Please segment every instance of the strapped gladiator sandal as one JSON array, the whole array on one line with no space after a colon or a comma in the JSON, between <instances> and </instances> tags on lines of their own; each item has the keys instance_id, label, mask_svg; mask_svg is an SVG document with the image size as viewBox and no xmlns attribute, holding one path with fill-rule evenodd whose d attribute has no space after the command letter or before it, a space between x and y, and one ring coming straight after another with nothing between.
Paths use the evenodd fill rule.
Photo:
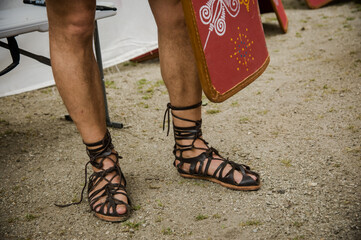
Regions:
<instances>
[{"instance_id":1,"label":"strapped gladiator sandal","mask_svg":"<svg viewBox=\"0 0 361 240\"><path fill-rule=\"evenodd\" d=\"M195 126L187 127L181 127L177 126L173 123L175 142L173 153L175 157L175 160L173 164L177 169L180 175L185 178L203 179L217 183L225 187L235 190L258 190L261 186L260 181L260 177L258 173L251 171L250 167L243 164L238 164L222 157L216 149L209 147L207 142L202 138L202 133L201 128L202 120L198 120L196 121L179 117L169 110L181 111L186 110L195 109L201 106L203 102L201 102L194 105L186 107L175 107L168 103L164 116L163 123L163 130L164 130L166 118L168 115L168 127L167 136L169 135L170 125L170 116L169 112L171 112L172 116L180 120L193 123ZM204 150L205 151L196 157L188 158L183 157L183 153L194 149ZM213 160L221 160L222 162L217 168L212 175L208 174L208 170ZM234 172L237 171L243 175L241 183L237 183L234 178ZM194 145L197 140L201 140L206 146L206 148L201 148ZM182 140L192 140L191 144L183 145L178 142ZM189 171L184 171L182 168L184 164L190 164ZM225 169L228 164L232 167L226 174ZM258 179L254 180L247 174L253 175Z\"/></svg>"},{"instance_id":2,"label":"strapped gladiator sandal","mask_svg":"<svg viewBox=\"0 0 361 240\"><path fill-rule=\"evenodd\" d=\"M126 181L118 163L121 158L117 152L113 151L114 147L111 141L110 133L107 131L105 136L101 141L94 143L87 143L83 142L87 148L87 153L90 159L85 166L85 183L81 193L81 198L79 202L62 205L54 204L59 207L66 207L81 203L83 199L83 194L87 184L87 168L89 163L94 167L100 171L94 173L89 177L88 192L88 196L89 204L91 209L97 217L105 221L116 222L124 221L129 218L131 210L130 204L130 200L126 193ZM108 159L114 162L114 166L107 169L103 169L103 164L106 159ZM124 205L127 211L123 214L118 214L116 210L117 205ZM120 194L126 196L128 203L117 199L113 195ZM104 186L96 190L96 188L103 180L107 182ZM112 183L113 179L117 177L118 175L121 181L118 183ZM106 176L111 173L115 174L108 180ZM115 161L110 157L111 155L115 156Z\"/></svg>"}]
</instances>

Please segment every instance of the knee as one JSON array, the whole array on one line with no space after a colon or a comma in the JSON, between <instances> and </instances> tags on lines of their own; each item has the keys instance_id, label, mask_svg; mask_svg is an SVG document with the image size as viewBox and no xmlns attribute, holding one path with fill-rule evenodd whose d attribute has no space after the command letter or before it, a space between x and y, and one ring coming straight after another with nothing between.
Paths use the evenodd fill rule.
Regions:
<instances>
[{"instance_id":1,"label":"knee","mask_svg":"<svg viewBox=\"0 0 361 240\"><path fill-rule=\"evenodd\" d=\"M87 40L92 39L94 28L94 12L79 12L77 13L69 14L60 18L55 21L49 22L49 30L55 34L59 35L64 38L71 41L83 41Z\"/></svg>"},{"instance_id":2,"label":"knee","mask_svg":"<svg viewBox=\"0 0 361 240\"><path fill-rule=\"evenodd\" d=\"M158 4L158 5L154 7L153 12L157 25L159 31L169 31L180 30L186 28L185 22L184 15L181 2L177 0L170 1L168 0L169 2L166 3L162 2L162 5Z\"/></svg>"},{"instance_id":3,"label":"knee","mask_svg":"<svg viewBox=\"0 0 361 240\"><path fill-rule=\"evenodd\" d=\"M70 37L73 38L82 38L80 39L87 38L91 38L93 34L94 28L94 18L90 16L88 15L90 14L77 14L75 15L69 16L66 22L64 29L65 34Z\"/></svg>"}]
</instances>

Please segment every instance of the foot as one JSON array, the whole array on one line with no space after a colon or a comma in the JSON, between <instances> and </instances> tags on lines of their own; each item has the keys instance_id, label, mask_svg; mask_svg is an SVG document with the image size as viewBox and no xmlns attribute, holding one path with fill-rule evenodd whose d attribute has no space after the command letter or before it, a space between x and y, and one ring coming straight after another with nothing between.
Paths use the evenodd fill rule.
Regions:
<instances>
[{"instance_id":1,"label":"foot","mask_svg":"<svg viewBox=\"0 0 361 240\"><path fill-rule=\"evenodd\" d=\"M101 211L101 207L107 200L108 196L102 196L105 191L109 190L109 186L106 185L110 184L115 187L111 187L116 194L113 195L113 198L121 202L128 204L127 192L122 188L117 189L117 185L120 186L125 186L125 179L120 176L115 170L105 175L104 179L99 179L94 183L94 188L88 193L90 197L95 199L101 196L98 200L93 203L94 209L91 209L98 213L104 213L105 215L108 213L113 214L113 208L108 206L108 204L105 205L103 211ZM111 155L103 161L103 165L102 169L98 169L93 166L92 168L95 173L106 171L117 166L119 167L119 164L116 164L118 155L113 149L113 154ZM120 215L126 214L127 210L127 206L124 204L116 204L116 212ZM95 161L100 164L101 157Z\"/></svg>"},{"instance_id":2,"label":"foot","mask_svg":"<svg viewBox=\"0 0 361 240\"><path fill-rule=\"evenodd\" d=\"M173 119L173 125L175 144L173 152L176 158L174 164L181 176L189 178L203 179L218 183L225 187L237 190L256 190L260 188L260 182L259 175L253 171L247 166L230 161L221 156L216 149L209 147L207 142L202 137L202 133L201 107L202 101L191 106L181 107L177 107L173 106L169 103L164 115L163 127L168 115L168 134L170 119L169 115L170 109Z\"/></svg>"},{"instance_id":3,"label":"foot","mask_svg":"<svg viewBox=\"0 0 361 240\"><path fill-rule=\"evenodd\" d=\"M193 158L198 156L207 151L206 149L211 149L201 139L197 139L194 143L195 148L191 149L192 150L187 150L182 153L183 158ZM224 162L224 158L220 156L214 152L212 154L212 159L209 167L207 171L207 175L212 176L216 172L218 167ZM238 184L242 182L243 174L239 171L235 170L233 174L234 181ZM206 167L208 163L209 159L205 159L201 170L199 169L200 163L197 163L196 168L196 172L200 172L204 173ZM231 171L233 167L228 162L224 168L222 173L222 177L224 177ZM179 168L184 172L189 173L191 164L189 163L185 163ZM189 145L193 141L186 140L176 141L180 145ZM248 173L246 175L250 177L256 182L258 177L254 174ZM178 166L180 162L179 160L175 160L175 165ZM180 156L180 152L176 150L176 156L178 157ZM219 170L216 175L217 179L220 174ZM180 150L182 148L176 147Z\"/></svg>"},{"instance_id":4,"label":"foot","mask_svg":"<svg viewBox=\"0 0 361 240\"><path fill-rule=\"evenodd\" d=\"M130 212L130 204L126 189L126 180L119 166L119 159L122 159L115 150L111 142L111 138L109 132L107 132L104 138L99 142L90 144L85 143L90 160L89 163L91 163L93 168L94 173L89 177L88 192L88 197L90 206L93 212L94 211L96 216L103 220L114 222L126 220L129 216Z\"/></svg>"}]
</instances>

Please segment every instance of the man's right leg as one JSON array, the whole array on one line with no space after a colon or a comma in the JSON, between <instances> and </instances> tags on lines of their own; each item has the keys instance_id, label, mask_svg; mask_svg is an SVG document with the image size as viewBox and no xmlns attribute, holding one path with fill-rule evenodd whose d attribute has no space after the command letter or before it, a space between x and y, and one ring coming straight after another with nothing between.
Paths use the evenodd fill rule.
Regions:
<instances>
[{"instance_id":1,"label":"man's right leg","mask_svg":"<svg viewBox=\"0 0 361 240\"><path fill-rule=\"evenodd\" d=\"M47 0L47 7L49 22L49 32L52 68L57 87L70 115L74 121L82 137L85 142L95 142L104 137L106 130L103 99L99 74L99 70L94 57L92 46L92 39L94 28L95 1L68 1Z\"/></svg>"},{"instance_id":2,"label":"man's right leg","mask_svg":"<svg viewBox=\"0 0 361 240\"><path fill-rule=\"evenodd\" d=\"M95 0L84 0L80 1L64 0L60 1L56 0L47 0L47 8L49 24L50 51L53 74L58 89L68 111L81 135L82 138L85 143L94 143L102 140L106 133L106 126L104 102L98 67L94 55L92 45L94 27L95 5ZM107 180L118 184L121 180L120 176L113 177L117 172L111 172L106 175L106 178L99 182L92 193L102 188L108 184ZM108 169L114 167L115 155L110 155L113 160L105 159L103 163L103 169ZM124 204L117 204L116 208L117 214L124 214L127 210ZM118 191L114 195L115 199L127 202L127 198ZM106 196L98 199L96 205L106 201ZM93 167L95 172L100 170ZM95 197L101 196L99 192ZM100 207L95 208L99 211ZM87 147L91 149L96 147Z\"/></svg>"}]
</instances>

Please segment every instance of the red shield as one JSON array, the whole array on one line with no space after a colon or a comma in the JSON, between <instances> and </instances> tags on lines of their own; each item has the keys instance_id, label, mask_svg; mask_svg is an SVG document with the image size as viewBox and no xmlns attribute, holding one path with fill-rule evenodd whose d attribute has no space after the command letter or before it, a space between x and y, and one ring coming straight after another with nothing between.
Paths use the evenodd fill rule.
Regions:
<instances>
[{"instance_id":1,"label":"red shield","mask_svg":"<svg viewBox=\"0 0 361 240\"><path fill-rule=\"evenodd\" d=\"M258 0L261 14L263 13L274 12L275 12L279 23L284 33L286 33L288 29L288 19L281 0Z\"/></svg>"},{"instance_id":2,"label":"red shield","mask_svg":"<svg viewBox=\"0 0 361 240\"><path fill-rule=\"evenodd\" d=\"M332 1L333 0L306 0L307 5L311 8L319 8L323 6Z\"/></svg>"},{"instance_id":3,"label":"red shield","mask_svg":"<svg viewBox=\"0 0 361 240\"><path fill-rule=\"evenodd\" d=\"M187 24L190 34L193 48L196 56L199 75L204 93L212 102L221 102L238 92L257 78L266 68L269 62L269 57L267 49L262 25L257 0L182 0L183 7Z\"/></svg>"}]
</instances>

